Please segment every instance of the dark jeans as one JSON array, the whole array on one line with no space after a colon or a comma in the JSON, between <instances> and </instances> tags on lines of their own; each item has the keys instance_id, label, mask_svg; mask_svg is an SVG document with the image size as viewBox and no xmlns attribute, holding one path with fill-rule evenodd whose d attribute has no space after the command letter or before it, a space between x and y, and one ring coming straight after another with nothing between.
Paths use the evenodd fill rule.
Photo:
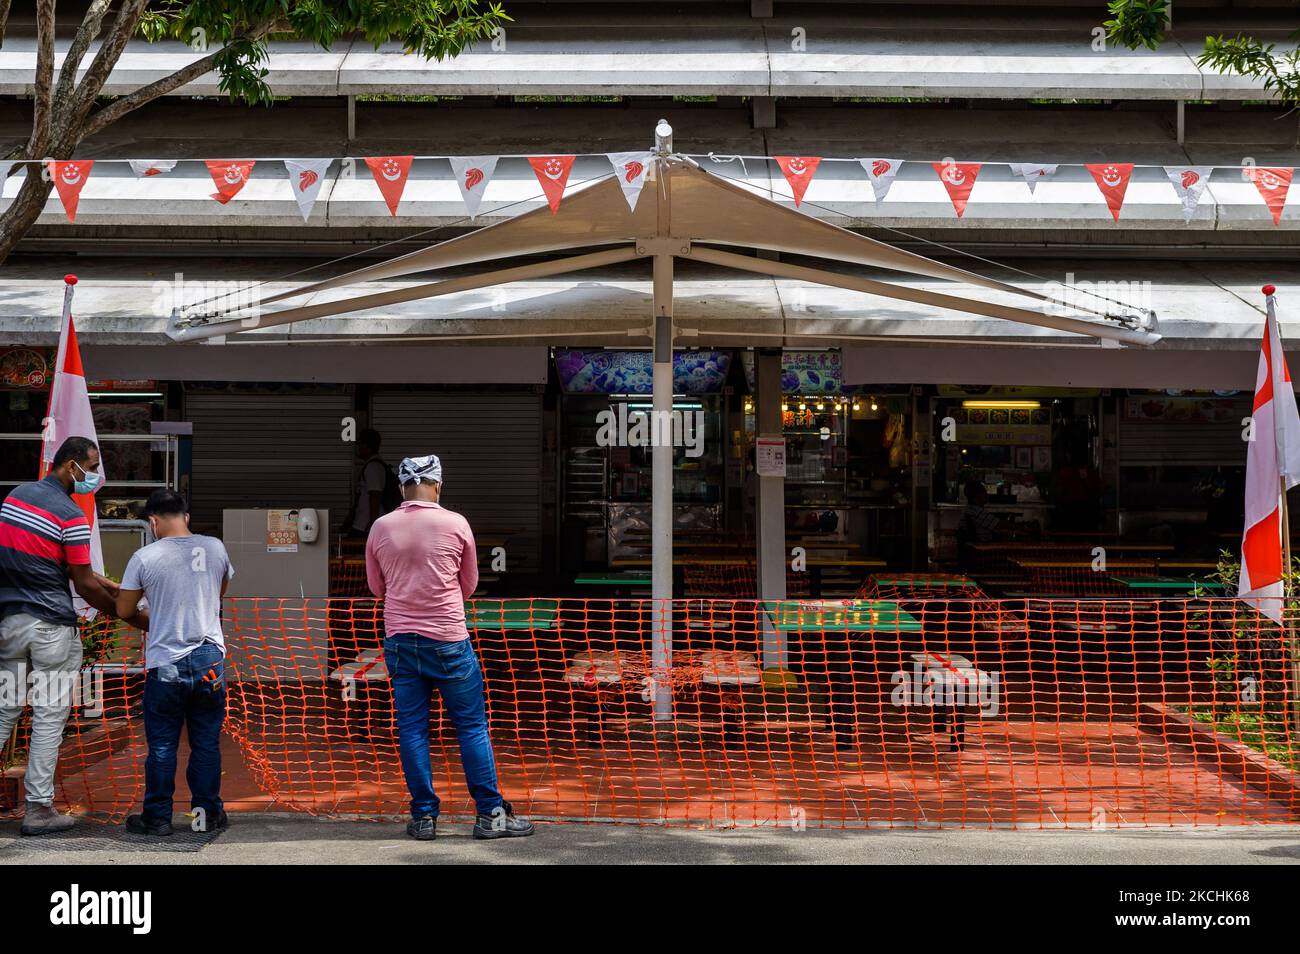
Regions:
<instances>
[{"instance_id":1,"label":"dark jeans","mask_svg":"<svg viewBox=\"0 0 1300 954\"><path fill-rule=\"evenodd\" d=\"M440 692L446 713L455 727L467 784L479 814L489 815L502 806L485 708L483 680L479 662L469 639L449 643L412 633L403 633L387 638L384 643L385 659L394 693L401 761L411 800L411 817L438 816L440 801L432 786L429 724L431 696L435 687Z\"/></svg>"},{"instance_id":2,"label":"dark jeans","mask_svg":"<svg viewBox=\"0 0 1300 954\"><path fill-rule=\"evenodd\" d=\"M187 725L190 753L186 776L191 795L191 807L204 809L209 823L214 822L224 808L219 792L221 775L220 736L225 713L226 691L222 650L214 644L205 643L174 663L148 670L143 699L145 731L148 749L145 765L144 815L151 819L172 817L178 747L182 726Z\"/></svg>"}]
</instances>

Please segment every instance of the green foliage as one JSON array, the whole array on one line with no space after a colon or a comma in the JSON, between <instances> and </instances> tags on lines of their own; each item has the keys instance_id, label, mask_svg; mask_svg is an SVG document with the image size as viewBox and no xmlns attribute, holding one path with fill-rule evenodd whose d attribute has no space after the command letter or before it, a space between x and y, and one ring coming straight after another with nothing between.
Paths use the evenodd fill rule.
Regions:
<instances>
[{"instance_id":1,"label":"green foliage","mask_svg":"<svg viewBox=\"0 0 1300 954\"><path fill-rule=\"evenodd\" d=\"M1262 753L1295 771L1300 771L1300 749L1290 744L1285 721L1270 713L1263 712L1237 711L1221 714L1195 708L1188 714L1197 721L1210 725L1218 732Z\"/></svg>"},{"instance_id":2,"label":"green foliage","mask_svg":"<svg viewBox=\"0 0 1300 954\"><path fill-rule=\"evenodd\" d=\"M1285 105L1293 107L1300 105L1300 52L1277 53L1275 44L1263 42L1253 37L1239 34L1235 37L1207 36L1203 50L1197 61L1200 67L1257 79ZM1154 50L1164 40L1170 0L1111 0L1107 7L1112 18L1103 22L1108 40L1130 49L1142 47Z\"/></svg>"},{"instance_id":3,"label":"green foliage","mask_svg":"<svg viewBox=\"0 0 1300 954\"><path fill-rule=\"evenodd\" d=\"M1275 44L1265 44L1255 38L1239 35L1235 37L1207 37L1204 51L1198 59L1198 65L1211 68L1224 73L1230 72L1260 80L1266 89L1276 94L1283 102L1293 106L1300 104L1300 51L1293 50L1283 54L1275 53Z\"/></svg>"},{"instance_id":4,"label":"green foliage","mask_svg":"<svg viewBox=\"0 0 1300 954\"><path fill-rule=\"evenodd\" d=\"M1287 723L1292 716L1287 689L1292 653L1296 651L1292 635L1237 601L1211 601L1209 610L1197 612L1189 623L1189 640L1209 643L1211 652L1205 663L1211 677L1209 698L1199 697L1187 708L1189 715L1233 739L1294 768L1300 765L1300 747L1293 742ZM1238 556L1224 549L1210 577L1225 586L1227 593L1236 593L1240 569ZM1293 559L1284 579L1287 593L1295 594L1300 583L1300 559ZM1287 599L1283 614L1293 627L1300 621L1297 600Z\"/></svg>"},{"instance_id":5,"label":"green foliage","mask_svg":"<svg viewBox=\"0 0 1300 954\"><path fill-rule=\"evenodd\" d=\"M1107 9L1113 18L1104 22L1107 39L1130 49L1135 49L1141 46L1154 50L1164 38L1164 31L1168 22L1169 0L1111 0Z\"/></svg>"},{"instance_id":6,"label":"green foliage","mask_svg":"<svg viewBox=\"0 0 1300 954\"><path fill-rule=\"evenodd\" d=\"M138 33L148 41L177 40L199 50L213 50L221 89L233 100L253 104L268 104L273 97L266 80L269 39L306 41L327 50L337 41L359 35L376 47L391 41L400 42L408 54L437 60L456 55L474 42L490 38L510 18L498 3L473 0L156 0L141 18Z\"/></svg>"}]
</instances>

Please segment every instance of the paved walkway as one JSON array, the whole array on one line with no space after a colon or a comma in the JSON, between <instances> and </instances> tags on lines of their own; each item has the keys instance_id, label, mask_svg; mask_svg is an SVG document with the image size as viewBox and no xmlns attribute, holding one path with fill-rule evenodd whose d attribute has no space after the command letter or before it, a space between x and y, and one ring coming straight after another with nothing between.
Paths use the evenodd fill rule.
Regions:
<instances>
[{"instance_id":1,"label":"paved walkway","mask_svg":"<svg viewBox=\"0 0 1300 954\"><path fill-rule=\"evenodd\" d=\"M777 829L710 830L583 824L542 824L533 838L497 843L474 842L465 823L444 825L435 843L415 843L406 838L399 822L330 821L282 813L251 813L235 816L231 830L212 837L182 833L165 840L126 835L118 826L84 825L67 835L19 838L16 822L0 823L0 864L99 864L122 863L173 864L494 863L498 864L627 863L667 863L1036 864L1300 864L1300 826L1256 826L1209 829L1074 831L828 831Z\"/></svg>"}]
</instances>

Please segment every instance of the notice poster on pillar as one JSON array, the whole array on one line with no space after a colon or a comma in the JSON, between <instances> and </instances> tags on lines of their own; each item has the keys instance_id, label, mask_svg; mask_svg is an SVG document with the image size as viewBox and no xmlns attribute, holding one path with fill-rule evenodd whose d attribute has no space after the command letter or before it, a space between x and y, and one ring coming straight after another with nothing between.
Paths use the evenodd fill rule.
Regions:
<instances>
[{"instance_id":1,"label":"notice poster on pillar","mask_svg":"<svg viewBox=\"0 0 1300 954\"><path fill-rule=\"evenodd\" d=\"M756 439L756 467L759 477L777 477L784 478L786 474L786 443L784 437L775 436L761 436Z\"/></svg>"},{"instance_id":2,"label":"notice poster on pillar","mask_svg":"<svg viewBox=\"0 0 1300 954\"><path fill-rule=\"evenodd\" d=\"M299 548L298 519L298 510L275 509L266 511L267 518L266 533L266 547L268 553L297 553Z\"/></svg>"}]
</instances>

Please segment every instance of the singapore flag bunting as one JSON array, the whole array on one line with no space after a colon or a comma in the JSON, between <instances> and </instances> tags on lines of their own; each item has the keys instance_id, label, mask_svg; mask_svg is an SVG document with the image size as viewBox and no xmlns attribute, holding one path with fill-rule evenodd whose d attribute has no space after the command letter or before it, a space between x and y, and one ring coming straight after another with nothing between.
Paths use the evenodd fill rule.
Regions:
<instances>
[{"instance_id":1,"label":"singapore flag bunting","mask_svg":"<svg viewBox=\"0 0 1300 954\"><path fill-rule=\"evenodd\" d=\"M80 194L89 176L94 164L94 160L74 161L61 161L49 160L48 165L49 172L64 208L69 222L75 223Z\"/></svg>"},{"instance_id":2,"label":"singapore flag bunting","mask_svg":"<svg viewBox=\"0 0 1300 954\"><path fill-rule=\"evenodd\" d=\"M255 160L204 160L218 191L210 196L220 204L226 204L239 193L247 182L255 165Z\"/></svg>"},{"instance_id":3,"label":"singapore flag bunting","mask_svg":"<svg viewBox=\"0 0 1300 954\"><path fill-rule=\"evenodd\" d=\"M322 186L332 160L327 158L310 158L306 159L285 159L284 163L293 194L297 202L304 221L308 220Z\"/></svg>"},{"instance_id":4,"label":"singapore flag bunting","mask_svg":"<svg viewBox=\"0 0 1300 954\"><path fill-rule=\"evenodd\" d=\"M1267 309L1248 441L1244 528L1238 596L1274 622L1282 623L1283 559L1282 493L1300 482L1300 416L1280 337L1272 286L1265 286Z\"/></svg>"},{"instance_id":5,"label":"singapore flag bunting","mask_svg":"<svg viewBox=\"0 0 1300 954\"><path fill-rule=\"evenodd\" d=\"M556 214L576 156L570 155L566 156L550 156L530 157L528 161L533 169L547 199L552 214Z\"/></svg>"},{"instance_id":6,"label":"singapore flag bunting","mask_svg":"<svg viewBox=\"0 0 1300 954\"><path fill-rule=\"evenodd\" d=\"M1101 163L1086 165L1106 201L1113 218L1117 222L1123 205L1127 188L1134 166L1130 163Z\"/></svg>"},{"instance_id":7,"label":"singapore flag bunting","mask_svg":"<svg viewBox=\"0 0 1300 954\"><path fill-rule=\"evenodd\" d=\"M795 206L799 206L810 183L821 161L821 157L789 156L774 156L792 190Z\"/></svg>"},{"instance_id":8,"label":"singapore flag bunting","mask_svg":"<svg viewBox=\"0 0 1300 954\"><path fill-rule=\"evenodd\" d=\"M631 210L635 211L653 156L648 150L639 152L624 152L607 154L624 196Z\"/></svg>"},{"instance_id":9,"label":"singapore flag bunting","mask_svg":"<svg viewBox=\"0 0 1300 954\"><path fill-rule=\"evenodd\" d=\"M386 157L366 157L365 160L392 216L396 216L398 208L415 156L388 156Z\"/></svg>"},{"instance_id":10,"label":"singapore flag bunting","mask_svg":"<svg viewBox=\"0 0 1300 954\"><path fill-rule=\"evenodd\" d=\"M1202 196L1208 184L1213 166L1166 166L1165 171L1176 193L1183 203L1183 207L1185 222L1190 223Z\"/></svg>"},{"instance_id":11,"label":"singapore flag bunting","mask_svg":"<svg viewBox=\"0 0 1300 954\"><path fill-rule=\"evenodd\" d=\"M875 200L878 204L885 199L896 175L902 164L902 160L883 158L866 158L858 160L866 172L872 185Z\"/></svg>"},{"instance_id":12,"label":"singapore flag bunting","mask_svg":"<svg viewBox=\"0 0 1300 954\"><path fill-rule=\"evenodd\" d=\"M972 190L981 167L981 163L960 163L949 161L932 163L934 168L950 197L958 218L963 216Z\"/></svg>"},{"instance_id":13,"label":"singapore flag bunting","mask_svg":"<svg viewBox=\"0 0 1300 954\"><path fill-rule=\"evenodd\" d=\"M498 160L498 156L476 156L474 157L452 157L449 161L463 199L467 213L472 220L476 217L488 184L492 179Z\"/></svg>"}]
</instances>

